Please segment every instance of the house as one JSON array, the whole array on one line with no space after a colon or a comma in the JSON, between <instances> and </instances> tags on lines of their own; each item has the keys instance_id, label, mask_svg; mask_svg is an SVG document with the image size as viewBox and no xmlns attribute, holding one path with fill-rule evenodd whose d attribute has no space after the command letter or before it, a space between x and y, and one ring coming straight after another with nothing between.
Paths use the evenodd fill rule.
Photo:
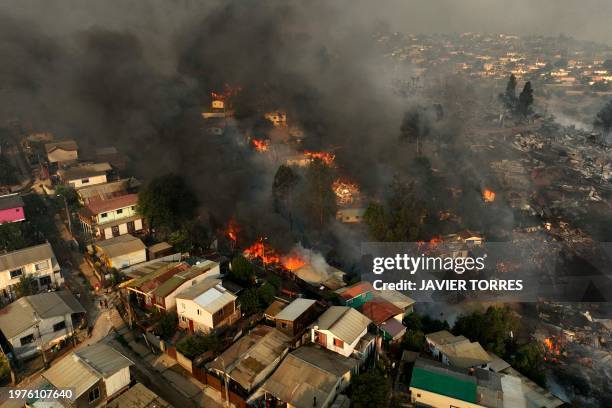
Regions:
<instances>
[{"instance_id":1,"label":"house","mask_svg":"<svg viewBox=\"0 0 612 408\"><path fill-rule=\"evenodd\" d=\"M73 389L73 397L68 399L71 407L84 408L103 406L109 400L128 388L131 381L130 368L134 363L115 349L103 343L97 343L75 351L63 358L41 375L56 389Z\"/></svg>"},{"instance_id":2,"label":"house","mask_svg":"<svg viewBox=\"0 0 612 408\"><path fill-rule=\"evenodd\" d=\"M7 253L0 256L0 290L1 295L6 301L15 298L15 286L23 275L34 277L35 286L40 290L60 287L64 280L60 272L60 268L52 248L49 243L42 244L18 250Z\"/></svg>"},{"instance_id":3,"label":"house","mask_svg":"<svg viewBox=\"0 0 612 408\"><path fill-rule=\"evenodd\" d=\"M121 196L106 200L91 202L78 210L78 215L82 226L85 232L94 238L102 240L130 233L131 234L143 230L143 217L136 212L136 207L138 199L137 194L128 194Z\"/></svg>"},{"instance_id":4,"label":"house","mask_svg":"<svg viewBox=\"0 0 612 408\"><path fill-rule=\"evenodd\" d=\"M11 194L9 195L0 196L0 224L25 221L24 204L22 197L17 194Z\"/></svg>"},{"instance_id":5,"label":"house","mask_svg":"<svg viewBox=\"0 0 612 408\"><path fill-rule=\"evenodd\" d=\"M115 398L105 406L109 408L122 408L126 407L133 408L173 408L170 404L141 383L136 383L136 384Z\"/></svg>"},{"instance_id":6,"label":"house","mask_svg":"<svg viewBox=\"0 0 612 408\"><path fill-rule=\"evenodd\" d=\"M290 338L275 328L259 325L235 342L217 358L206 365L207 369L221 378L227 378L230 388L237 390L244 398L251 394L274 371L288 351Z\"/></svg>"},{"instance_id":7,"label":"house","mask_svg":"<svg viewBox=\"0 0 612 408\"><path fill-rule=\"evenodd\" d=\"M456 371L435 361L418 358L415 363L413 370L409 389L411 402L417 406L439 407L475 408L479 407L494 408L513 405L505 405L500 375L487 370L478 370L472 375Z\"/></svg>"},{"instance_id":8,"label":"house","mask_svg":"<svg viewBox=\"0 0 612 408\"><path fill-rule=\"evenodd\" d=\"M445 330L425 335L427 344L433 356L444 364L463 369L472 368L489 368L489 363L493 360L490 355L486 352L478 342L470 342L465 336L454 336L449 332Z\"/></svg>"},{"instance_id":9,"label":"house","mask_svg":"<svg viewBox=\"0 0 612 408\"><path fill-rule=\"evenodd\" d=\"M176 296L183 291L192 286L208 278L217 277L220 275L220 268L218 263L211 261L207 261L191 266L185 262L177 262L168 263L159 261L143 266L142 270L147 271L144 275L127 282L123 287L129 292L135 293L141 302L147 307L155 307L166 310L174 309L176 306ZM129 272L133 275L139 273L138 269Z\"/></svg>"},{"instance_id":10,"label":"house","mask_svg":"<svg viewBox=\"0 0 612 408\"><path fill-rule=\"evenodd\" d=\"M352 308L344 306L332 306L325 311L313 324L311 328L311 340L325 348L347 357L353 354L361 338L366 335L371 320L356 310Z\"/></svg>"},{"instance_id":11,"label":"house","mask_svg":"<svg viewBox=\"0 0 612 408\"><path fill-rule=\"evenodd\" d=\"M374 299L375 290L370 282L362 281L350 286L339 289L336 292L340 297L342 305L357 308Z\"/></svg>"},{"instance_id":12,"label":"house","mask_svg":"<svg viewBox=\"0 0 612 408\"><path fill-rule=\"evenodd\" d=\"M264 310L264 318L269 322L275 325L275 318L277 314L281 312L284 308L288 306L289 302L283 299L279 298L275 298L273 302Z\"/></svg>"},{"instance_id":13,"label":"house","mask_svg":"<svg viewBox=\"0 0 612 408\"><path fill-rule=\"evenodd\" d=\"M65 141L60 141L48 143L44 145L47 157L48 163L59 163L76 162L78 159L78 147L77 143L73 140L63 140Z\"/></svg>"},{"instance_id":14,"label":"house","mask_svg":"<svg viewBox=\"0 0 612 408\"><path fill-rule=\"evenodd\" d=\"M153 260L158 258L162 258L169 255L173 254L173 246L166 242L161 242L156 244L152 245L147 248L148 258L149 260Z\"/></svg>"},{"instance_id":15,"label":"house","mask_svg":"<svg viewBox=\"0 0 612 408\"><path fill-rule=\"evenodd\" d=\"M307 327L318 315L317 304L315 300L300 298L298 298L285 307L274 317L276 328L282 332L293 338L304 333Z\"/></svg>"},{"instance_id":16,"label":"house","mask_svg":"<svg viewBox=\"0 0 612 408\"><path fill-rule=\"evenodd\" d=\"M93 164L82 164L61 169L57 173L61 181L65 184L75 188L79 188L84 186L88 186L102 184L107 182L107 173L113 169L108 163L95 163Z\"/></svg>"},{"instance_id":17,"label":"house","mask_svg":"<svg viewBox=\"0 0 612 408\"><path fill-rule=\"evenodd\" d=\"M230 325L241 318L240 306L235 295L222 286L221 280L210 278L200 282L179 293L176 297L176 304L180 327L188 329L192 332L199 331L206 333L219 327Z\"/></svg>"},{"instance_id":18,"label":"house","mask_svg":"<svg viewBox=\"0 0 612 408\"><path fill-rule=\"evenodd\" d=\"M135 193L140 185L140 182L133 177L94 185L84 185L81 187L75 189L80 202L84 204L94 203L93 202L106 200L132 193Z\"/></svg>"},{"instance_id":19,"label":"house","mask_svg":"<svg viewBox=\"0 0 612 408\"><path fill-rule=\"evenodd\" d=\"M315 346L303 346L288 354L278 368L264 383L258 393L257 398L263 398L267 406L283 406L301 408L325 408L330 407L338 395L346 389L350 382L352 375L358 371L359 361L350 357L343 357L337 354Z\"/></svg>"},{"instance_id":20,"label":"house","mask_svg":"<svg viewBox=\"0 0 612 408\"><path fill-rule=\"evenodd\" d=\"M362 223L366 208L339 208L336 213L336 219L343 223L351 224Z\"/></svg>"},{"instance_id":21,"label":"house","mask_svg":"<svg viewBox=\"0 0 612 408\"><path fill-rule=\"evenodd\" d=\"M92 246L98 258L109 268L123 269L123 268L147 261L146 247L140 239L129 234L125 234L111 239L96 242Z\"/></svg>"},{"instance_id":22,"label":"house","mask_svg":"<svg viewBox=\"0 0 612 408\"><path fill-rule=\"evenodd\" d=\"M292 271L294 275L306 283L316 286L324 286L331 290L336 290L346 285L344 281L345 272L342 271L329 265L316 266L308 262L306 264Z\"/></svg>"},{"instance_id":23,"label":"house","mask_svg":"<svg viewBox=\"0 0 612 408\"><path fill-rule=\"evenodd\" d=\"M402 336L406 331L406 327L401 323L404 316L403 310L384 299L376 297L373 301L364 304L358 309L373 322L381 332L383 339L387 341L393 342L401 340Z\"/></svg>"},{"instance_id":24,"label":"house","mask_svg":"<svg viewBox=\"0 0 612 408\"><path fill-rule=\"evenodd\" d=\"M9 304L0 310L0 330L11 347L13 352L17 358L26 358L38 353L40 348L49 349L73 334L80 321L84 317L85 311L81 305L70 292L64 291L44 293L23 297Z\"/></svg>"},{"instance_id":25,"label":"house","mask_svg":"<svg viewBox=\"0 0 612 408\"><path fill-rule=\"evenodd\" d=\"M415 300L409 297L398 291L394 290L383 290L375 292L375 299L378 298L383 299L389 302L403 311L403 315L404 317L414 312L414 308ZM400 323L403 319L399 319Z\"/></svg>"}]
</instances>

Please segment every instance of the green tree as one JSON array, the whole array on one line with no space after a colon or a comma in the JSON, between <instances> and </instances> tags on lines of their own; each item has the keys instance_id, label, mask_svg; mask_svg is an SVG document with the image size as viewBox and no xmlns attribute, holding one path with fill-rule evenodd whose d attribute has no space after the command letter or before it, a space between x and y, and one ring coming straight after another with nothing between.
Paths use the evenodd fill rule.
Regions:
<instances>
[{"instance_id":1,"label":"green tree","mask_svg":"<svg viewBox=\"0 0 612 408\"><path fill-rule=\"evenodd\" d=\"M500 98L506 107L508 109L513 111L516 107L518 101L516 95L517 80L514 74L511 74L507 83L505 92L502 94L500 94Z\"/></svg>"},{"instance_id":2,"label":"green tree","mask_svg":"<svg viewBox=\"0 0 612 408\"><path fill-rule=\"evenodd\" d=\"M58 185L56 189L56 193L62 197L60 205L61 205L63 209L64 204L63 199L65 199L67 204L71 209L75 209L80 207L79 199L75 189L69 185Z\"/></svg>"},{"instance_id":3,"label":"green tree","mask_svg":"<svg viewBox=\"0 0 612 408\"><path fill-rule=\"evenodd\" d=\"M597 113L594 123L594 127L601 130L605 136L609 134L612 130L612 99Z\"/></svg>"},{"instance_id":4,"label":"green tree","mask_svg":"<svg viewBox=\"0 0 612 408\"><path fill-rule=\"evenodd\" d=\"M247 287L253 285L255 281L255 271L252 263L248 260L242 256L237 256L232 259L230 267L230 271L227 277L234 282Z\"/></svg>"},{"instance_id":5,"label":"green tree","mask_svg":"<svg viewBox=\"0 0 612 408\"><path fill-rule=\"evenodd\" d=\"M18 183L17 175L17 171L13 165L6 159L4 155L0 155L0 185L12 185Z\"/></svg>"},{"instance_id":6,"label":"green tree","mask_svg":"<svg viewBox=\"0 0 612 408\"><path fill-rule=\"evenodd\" d=\"M534 342L530 342L519 346L510 359L512 367L514 368L532 380L542 386L546 385L545 375L542 363L544 356L544 352L540 344Z\"/></svg>"},{"instance_id":7,"label":"green tree","mask_svg":"<svg viewBox=\"0 0 612 408\"><path fill-rule=\"evenodd\" d=\"M483 313L478 311L467 315L463 315L458 318L453 328L453 333L457 335L463 335L473 341L477 341L486 349L504 358L507 354L507 344L511 339L511 333L516 333L519 327L518 321L513 312L507 307L490 307Z\"/></svg>"},{"instance_id":8,"label":"green tree","mask_svg":"<svg viewBox=\"0 0 612 408\"><path fill-rule=\"evenodd\" d=\"M155 330L155 333L163 338L168 340L172 338L175 333L176 333L178 325L178 317L176 313L163 313L159 321Z\"/></svg>"},{"instance_id":9,"label":"green tree","mask_svg":"<svg viewBox=\"0 0 612 408\"><path fill-rule=\"evenodd\" d=\"M169 230L173 230L186 221L195 218L198 201L194 193L186 183L183 177L175 174L168 174L163 176L155 178L140 191L138 197L138 212L146 218L152 228L160 228Z\"/></svg>"},{"instance_id":10,"label":"green tree","mask_svg":"<svg viewBox=\"0 0 612 408\"><path fill-rule=\"evenodd\" d=\"M531 111L531 107L534 101L533 94L533 90L530 81L527 81L519 97L517 108L518 112L524 116L527 116Z\"/></svg>"},{"instance_id":11,"label":"green tree","mask_svg":"<svg viewBox=\"0 0 612 408\"><path fill-rule=\"evenodd\" d=\"M410 330L410 329L406 331L402 341L401 345L403 349L411 351L419 352L423 350L425 346L425 335L422 331L418 330Z\"/></svg>"},{"instance_id":12,"label":"green tree","mask_svg":"<svg viewBox=\"0 0 612 408\"><path fill-rule=\"evenodd\" d=\"M1 385L5 385L10 381L11 377L11 369L10 364L8 359L4 353L0 353L0 383Z\"/></svg>"},{"instance_id":13,"label":"green tree","mask_svg":"<svg viewBox=\"0 0 612 408\"><path fill-rule=\"evenodd\" d=\"M208 351L215 352L219 352L222 346L222 341L217 335L213 334L203 335L195 334L181 339L177 344L176 349L191 360Z\"/></svg>"},{"instance_id":14,"label":"green tree","mask_svg":"<svg viewBox=\"0 0 612 408\"><path fill-rule=\"evenodd\" d=\"M383 374L377 369L360 374L352 382L350 388L351 407L358 408L385 407L388 401L389 389L389 385Z\"/></svg>"},{"instance_id":15,"label":"green tree","mask_svg":"<svg viewBox=\"0 0 612 408\"><path fill-rule=\"evenodd\" d=\"M264 308L268 306L274 299L277 293L276 287L270 282L265 282L258 290L258 296L260 303L261 307Z\"/></svg>"},{"instance_id":16,"label":"green tree","mask_svg":"<svg viewBox=\"0 0 612 408\"><path fill-rule=\"evenodd\" d=\"M371 238L378 241L389 242L412 242L416 241L420 238L423 221L427 213L424 204L416 196L414 183L407 184L395 177L391 185L391 192L390 197L385 206L375 203L368 206L364 215L364 220L369 229Z\"/></svg>"},{"instance_id":17,"label":"green tree","mask_svg":"<svg viewBox=\"0 0 612 408\"><path fill-rule=\"evenodd\" d=\"M291 213L292 202L294 191L299 182L300 178L290 166L281 165L278 169L274 177L272 188L272 192L275 211L282 213Z\"/></svg>"},{"instance_id":18,"label":"green tree","mask_svg":"<svg viewBox=\"0 0 612 408\"><path fill-rule=\"evenodd\" d=\"M306 174L305 187L301 197L307 217L315 224L320 227L326 224L336 213L336 197L332 189L333 179L331 169L322 160L316 159L309 166Z\"/></svg>"},{"instance_id":19,"label":"green tree","mask_svg":"<svg viewBox=\"0 0 612 408\"><path fill-rule=\"evenodd\" d=\"M18 298L25 296L29 296L35 294L35 279L32 275L22 274L18 282L15 286L15 291Z\"/></svg>"},{"instance_id":20,"label":"green tree","mask_svg":"<svg viewBox=\"0 0 612 408\"><path fill-rule=\"evenodd\" d=\"M260 301L257 289L253 288L249 288L242 292L239 297L239 302L241 307L241 311L248 315L251 315L260 311L261 307Z\"/></svg>"},{"instance_id":21,"label":"green tree","mask_svg":"<svg viewBox=\"0 0 612 408\"><path fill-rule=\"evenodd\" d=\"M194 221L187 221L178 229L169 234L168 241L176 250L184 253L187 252L191 253L196 252L201 252L204 247L208 246L208 242L209 238L207 229L201 223Z\"/></svg>"},{"instance_id":22,"label":"green tree","mask_svg":"<svg viewBox=\"0 0 612 408\"><path fill-rule=\"evenodd\" d=\"M7 251L12 251L26 247L29 243L29 240L24 235L22 229L23 228L22 223L7 223L0 225L0 248Z\"/></svg>"}]
</instances>

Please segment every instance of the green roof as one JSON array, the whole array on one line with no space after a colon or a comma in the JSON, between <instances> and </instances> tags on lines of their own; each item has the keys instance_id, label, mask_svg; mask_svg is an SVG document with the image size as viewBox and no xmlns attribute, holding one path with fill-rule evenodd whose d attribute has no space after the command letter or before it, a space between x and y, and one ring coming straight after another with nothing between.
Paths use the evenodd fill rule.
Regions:
<instances>
[{"instance_id":1,"label":"green roof","mask_svg":"<svg viewBox=\"0 0 612 408\"><path fill-rule=\"evenodd\" d=\"M454 398L471 403L477 403L477 383L466 381L456 378L451 375L447 375L429 370L419 367L414 367L411 380L410 387L413 387Z\"/></svg>"}]
</instances>

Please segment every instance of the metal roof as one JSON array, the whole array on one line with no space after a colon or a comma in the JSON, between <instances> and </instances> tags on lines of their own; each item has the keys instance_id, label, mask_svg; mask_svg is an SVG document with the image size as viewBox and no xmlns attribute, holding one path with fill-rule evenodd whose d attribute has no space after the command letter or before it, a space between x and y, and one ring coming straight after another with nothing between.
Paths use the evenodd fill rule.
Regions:
<instances>
[{"instance_id":1,"label":"metal roof","mask_svg":"<svg viewBox=\"0 0 612 408\"><path fill-rule=\"evenodd\" d=\"M9 194L11 195L0 196L0 210L2 210L22 207L25 205L21 196L17 194Z\"/></svg>"},{"instance_id":2,"label":"metal roof","mask_svg":"<svg viewBox=\"0 0 612 408\"><path fill-rule=\"evenodd\" d=\"M107 163L95 163L93 164L83 164L74 166L64 169L58 170L58 173L63 179L68 181L78 179L97 176L105 174L113 168Z\"/></svg>"},{"instance_id":3,"label":"metal roof","mask_svg":"<svg viewBox=\"0 0 612 408\"><path fill-rule=\"evenodd\" d=\"M131 408L172 408L172 405L171 405L141 383L136 383L135 385L127 390L107 404L107 408L122 408L126 407Z\"/></svg>"},{"instance_id":4,"label":"metal roof","mask_svg":"<svg viewBox=\"0 0 612 408\"><path fill-rule=\"evenodd\" d=\"M371 322L371 320L353 308L341 306L332 306L320 316L314 326L318 326L319 330L328 330L340 339L351 345L367 327Z\"/></svg>"},{"instance_id":5,"label":"metal roof","mask_svg":"<svg viewBox=\"0 0 612 408\"><path fill-rule=\"evenodd\" d=\"M50 244L48 243L41 244L0 255L0 271L11 270L27 265L49 259L55 259L55 255Z\"/></svg>"},{"instance_id":6,"label":"metal roof","mask_svg":"<svg viewBox=\"0 0 612 408\"><path fill-rule=\"evenodd\" d=\"M258 384L254 383L258 374L263 370L281 360L280 359L288 349L289 337L277 329L266 326L256 326L252 331L235 342L223 353L213 361L207 364L207 368L223 372L224 365L226 373L246 390L249 391Z\"/></svg>"},{"instance_id":7,"label":"metal roof","mask_svg":"<svg viewBox=\"0 0 612 408\"><path fill-rule=\"evenodd\" d=\"M107 378L124 368L134 365L133 362L111 347L103 343L97 343L71 353L52 366L41 375L57 388L71 388L75 390L72 400L73 401L85 392L102 378Z\"/></svg>"},{"instance_id":8,"label":"metal roof","mask_svg":"<svg viewBox=\"0 0 612 408\"><path fill-rule=\"evenodd\" d=\"M178 294L176 298L191 300L197 304L203 309L212 314L213 314L229 303L234 301L238 298L222 286L221 280L208 278L197 284Z\"/></svg>"},{"instance_id":9,"label":"metal roof","mask_svg":"<svg viewBox=\"0 0 612 408\"><path fill-rule=\"evenodd\" d=\"M416 361L412 372L412 376L410 386L437 394L446 396L475 404L478 402L477 397L477 383L476 378L463 373L456 372L441 366L438 362L426 360L420 358Z\"/></svg>"},{"instance_id":10,"label":"metal roof","mask_svg":"<svg viewBox=\"0 0 612 408\"><path fill-rule=\"evenodd\" d=\"M109 258L113 258L119 256L128 254L139 251L143 251L147 248L140 239L129 234L125 234L105 240L96 242L94 245L98 248Z\"/></svg>"},{"instance_id":11,"label":"metal roof","mask_svg":"<svg viewBox=\"0 0 612 408\"><path fill-rule=\"evenodd\" d=\"M294 321L309 309L313 305L316 303L316 300L298 298L285 307L282 311L275 316L275 319L279 320Z\"/></svg>"},{"instance_id":12,"label":"metal roof","mask_svg":"<svg viewBox=\"0 0 612 408\"><path fill-rule=\"evenodd\" d=\"M189 269L180 270L164 282L160 284L157 288L153 290L153 294L158 297L165 297L172 293L181 285L187 281L206 273L218 265L216 262L210 261L206 261L187 268ZM185 265L189 265L185 263Z\"/></svg>"},{"instance_id":13,"label":"metal roof","mask_svg":"<svg viewBox=\"0 0 612 408\"><path fill-rule=\"evenodd\" d=\"M13 338L34 325L44 319L76 313L85 313L84 309L71 293L64 291L50 292L29 296L23 297L14 302L9 304L0 310L0 329L7 339ZM38 316L38 318L33 317L35 312Z\"/></svg>"},{"instance_id":14,"label":"metal roof","mask_svg":"<svg viewBox=\"0 0 612 408\"><path fill-rule=\"evenodd\" d=\"M286 357L271 377L262 385L262 389L286 403L299 408L311 408L315 399L320 403L325 402L334 391L341 377L358 365L358 361L351 358L346 358L327 350L310 346L305 346L297 349Z\"/></svg>"}]
</instances>

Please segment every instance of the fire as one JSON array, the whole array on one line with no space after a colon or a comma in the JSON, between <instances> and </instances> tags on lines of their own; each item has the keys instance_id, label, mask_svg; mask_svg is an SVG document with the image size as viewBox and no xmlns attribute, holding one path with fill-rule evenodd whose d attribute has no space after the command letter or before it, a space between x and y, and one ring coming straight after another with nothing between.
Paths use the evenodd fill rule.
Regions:
<instances>
[{"instance_id":1,"label":"fire","mask_svg":"<svg viewBox=\"0 0 612 408\"><path fill-rule=\"evenodd\" d=\"M316 159L320 159L322 162L328 166L332 166L334 162L335 159L335 155L331 153L323 152L304 151L305 156L306 156L312 160Z\"/></svg>"},{"instance_id":2,"label":"fire","mask_svg":"<svg viewBox=\"0 0 612 408\"><path fill-rule=\"evenodd\" d=\"M293 256L286 256L281 259L283 266L288 270L293 271L298 269L306 264L306 263L301 257L296 255L291 255Z\"/></svg>"},{"instance_id":3,"label":"fire","mask_svg":"<svg viewBox=\"0 0 612 408\"><path fill-rule=\"evenodd\" d=\"M337 202L339 205L350 204L355 200L355 196L359 193L359 189L357 184L342 180L338 179L333 182L332 187L337 198Z\"/></svg>"},{"instance_id":4,"label":"fire","mask_svg":"<svg viewBox=\"0 0 612 408\"><path fill-rule=\"evenodd\" d=\"M251 141L256 151L260 152L264 152L268 151L269 147L269 143L265 140L261 140L253 138Z\"/></svg>"},{"instance_id":5,"label":"fire","mask_svg":"<svg viewBox=\"0 0 612 408\"><path fill-rule=\"evenodd\" d=\"M482 194L484 202L491 202L495 201L496 193L493 191L489 189L485 189Z\"/></svg>"},{"instance_id":6,"label":"fire","mask_svg":"<svg viewBox=\"0 0 612 408\"><path fill-rule=\"evenodd\" d=\"M443 240L440 236L436 236L432 238L431 238L429 242L429 246L431 247L435 247L439 244L443 242Z\"/></svg>"},{"instance_id":7,"label":"fire","mask_svg":"<svg viewBox=\"0 0 612 408\"><path fill-rule=\"evenodd\" d=\"M553 356L552 360L554 362L556 362L556 358L554 356L560 356L561 354L561 347L559 341L556 337L552 336L554 337L545 338L543 341L545 347L545 351L547 356L549 355ZM546 356L545 359L546 361Z\"/></svg>"},{"instance_id":8,"label":"fire","mask_svg":"<svg viewBox=\"0 0 612 408\"><path fill-rule=\"evenodd\" d=\"M229 239L233 241L235 243L237 240L237 235L239 231L239 229L235 224L233 220L229 220L231 221L228 224L228 229L227 227L226 233Z\"/></svg>"},{"instance_id":9,"label":"fire","mask_svg":"<svg viewBox=\"0 0 612 408\"><path fill-rule=\"evenodd\" d=\"M259 239L259 240L249 247L244 250L243 254L246 258L253 259L260 258L264 264L275 264L280 262L280 257L276 253L273 248L263 242L263 239Z\"/></svg>"}]
</instances>

